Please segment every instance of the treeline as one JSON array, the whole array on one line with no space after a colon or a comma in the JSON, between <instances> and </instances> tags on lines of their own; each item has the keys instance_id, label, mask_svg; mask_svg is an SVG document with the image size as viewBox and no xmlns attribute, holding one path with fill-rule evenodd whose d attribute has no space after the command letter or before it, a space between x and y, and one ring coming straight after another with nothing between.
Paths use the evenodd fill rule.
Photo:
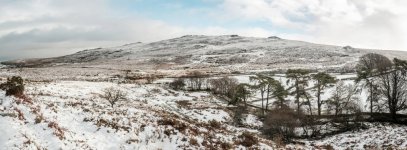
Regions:
<instances>
[{"instance_id":1,"label":"treeline","mask_svg":"<svg viewBox=\"0 0 407 150\"><path fill-rule=\"evenodd\" d=\"M299 136L304 137L319 137L329 133L349 130L361 127L360 121L365 120L362 110L361 101L358 95L362 90L366 90L368 94L369 110L371 115L369 119L372 121L382 117L374 117L379 113L389 113L393 123L399 121L398 112L407 109L407 61L396 59L390 60L386 57L378 54L371 53L362 56L357 65L357 79L354 84L347 84L324 72L312 73L308 70L302 69L289 69L286 73L287 83L282 83L281 81L274 79L272 74L259 74L250 77L251 84L240 83L234 78L227 77L217 78L210 78L202 73L196 71L176 80L169 85L175 90L207 90L224 97L228 100L230 104L237 105L243 108L247 108L248 104L248 99L255 94L260 94L260 98L261 104L259 116L264 119L264 125L263 130L265 134L274 137L281 137L284 141L288 141L293 137ZM328 87L334 87L328 99L322 99L323 93L327 92ZM326 128L327 124L328 119L332 128L336 128L336 130L331 130ZM300 136L294 132L300 128L302 129ZM330 116L330 118L325 118L322 116ZM325 131L322 131L325 125Z\"/></svg>"}]
</instances>

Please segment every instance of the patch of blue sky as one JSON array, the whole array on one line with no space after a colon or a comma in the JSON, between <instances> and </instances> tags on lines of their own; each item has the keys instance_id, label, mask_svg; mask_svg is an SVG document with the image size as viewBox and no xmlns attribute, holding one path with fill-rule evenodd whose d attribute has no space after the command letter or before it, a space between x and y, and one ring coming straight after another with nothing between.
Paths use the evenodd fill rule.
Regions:
<instances>
[{"instance_id":1,"label":"patch of blue sky","mask_svg":"<svg viewBox=\"0 0 407 150\"><path fill-rule=\"evenodd\" d=\"M113 9L117 9L123 13L127 13L142 16L146 18L163 21L172 24L177 24L190 26L197 26L201 25L205 26L207 25L211 25L211 21L206 21L212 18L207 14L217 5L218 0L115 0L110 2Z\"/></svg>"},{"instance_id":2,"label":"patch of blue sky","mask_svg":"<svg viewBox=\"0 0 407 150\"><path fill-rule=\"evenodd\" d=\"M275 26L269 20L256 20L236 18L225 18L221 16L224 14L218 14L224 12L219 7L223 1L219 0L112 0L110 6L114 9L129 15L135 15L150 19L158 20L170 24L183 27L205 28L206 27L219 27L231 29L248 28L246 27L255 28L260 28L272 31L277 31L283 33L298 33L303 31ZM304 22L308 19L298 18L289 18L299 22Z\"/></svg>"}]
</instances>

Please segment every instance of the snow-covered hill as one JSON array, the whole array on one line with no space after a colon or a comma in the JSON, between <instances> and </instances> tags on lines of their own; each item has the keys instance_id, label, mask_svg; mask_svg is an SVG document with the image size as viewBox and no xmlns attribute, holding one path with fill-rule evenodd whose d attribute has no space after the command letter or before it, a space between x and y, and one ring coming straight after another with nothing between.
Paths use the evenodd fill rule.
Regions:
<instances>
[{"instance_id":1,"label":"snow-covered hill","mask_svg":"<svg viewBox=\"0 0 407 150\"><path fill-rule=\"evenodd\" d=\"M22 60L3 62L3 64L30 66L42 66L69 65L105 68L125 69L134 68L135 65L140 69L158 69L170 70L197 69L210 69L213 71L237 71L260 70L274 70L292 68L324 69L333 71L344 70L352 70L356 62L361 55L371 52L382 54L391 58L396 57L406 59L407 53L400 51L387 51L359 49L348 46L335 46L315 44L306 42L282 39L274 36L267 38L242 37L237 35L213 36L188 35L182 37L150 43L133 43L111 48L100 48L81 51L70 55L54 58Z\"/></svg>"}]
</instances>

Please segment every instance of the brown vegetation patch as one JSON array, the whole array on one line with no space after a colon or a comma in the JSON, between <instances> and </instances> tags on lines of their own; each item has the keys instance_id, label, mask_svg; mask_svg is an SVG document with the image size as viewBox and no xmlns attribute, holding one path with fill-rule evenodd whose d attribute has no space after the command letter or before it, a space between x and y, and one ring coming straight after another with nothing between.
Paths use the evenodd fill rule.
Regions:
<instances>
[{"instance_id":1,"label":"brown vegetation patch","mask_svg":"<svg viewBox=\"0 0 407 150\"><path fill-rule=\"evenodd\" d=\"M185 123L175 119L167 118L163 118L165 119L162 119L158 121L158 125L166 125L171 126L175 129L181 132L181 133L185 133L185 131L188 127L189 126Z\"/></svg>"},{"instance_id":2,"label":"brown vegetation patch","mask_svg":"<svg viewBox=\"0 0 407 150\"><path fill-rule=\"evenodd\" d=\"M240 145L242 145L246 147L251 147L258 144L258 140L257 137L256 137L252 134L248 132L243 132L242 134L238 136L238 140L235 143L235 144Z\"/></svg>"},{"instance_id":3,"label":"brown vegetation patch","mask_svg":"<svg viewBox=\"0 0 407 150\"><path fill-rule=\"evenodd\" d=\"M65 133L63 129L55 122L53 121L54 122L50 122L48 125L48 127L54 129L54 133L53 134L55 135L61 140L65 139L64 133Z\"/></svg>"},{"instance_id":4,"label":"brown vegetation patch","mask_svg":"<svg viewBox=\"0 0 407 150\"><path fill-rule=\"evenodd\" d=\"M191 109L191 103L187 100L182 100L180 101L176 101L177 105L183 108Z\"/></svg>"},{"instance_id":5,"label":"brown vegetation patch","mask_svg":"<svg viewBox=\"0 0 407 150\"><path fill-rule=\"evenodd\" d=\"M120 130L124 130L125 131L130 132L130 127L123 126L119 125L119 123L113 121L109 121L104 119L100 119L96 121L96 126L101 127L101 126L108 127L109 127L116 130L116 132Z\"/></svg>"}]
</instances>

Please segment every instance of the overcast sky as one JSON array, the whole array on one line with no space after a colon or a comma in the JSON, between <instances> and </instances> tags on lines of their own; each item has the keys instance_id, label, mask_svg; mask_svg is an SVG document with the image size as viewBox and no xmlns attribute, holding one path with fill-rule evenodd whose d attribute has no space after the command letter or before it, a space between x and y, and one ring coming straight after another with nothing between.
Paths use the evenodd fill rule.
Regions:
<instances>
[{"instance_id":1,"label":"overcast sky","mask_svg":"<svg viewBox=\"0 0 407 150\"><path fill-rule=\"evenodd\" d=\"M402 0L0 0L0 59L10 59L57 56L72 53L87 48L114 46L134 42L149 42L172 38L188 34L214 35L231 34L238 34L243 36L266 37L274 35L284 38L344 46L349 45L354 47L399 50L407 50L407 0Z\"/></svg>"}]
</instances>

